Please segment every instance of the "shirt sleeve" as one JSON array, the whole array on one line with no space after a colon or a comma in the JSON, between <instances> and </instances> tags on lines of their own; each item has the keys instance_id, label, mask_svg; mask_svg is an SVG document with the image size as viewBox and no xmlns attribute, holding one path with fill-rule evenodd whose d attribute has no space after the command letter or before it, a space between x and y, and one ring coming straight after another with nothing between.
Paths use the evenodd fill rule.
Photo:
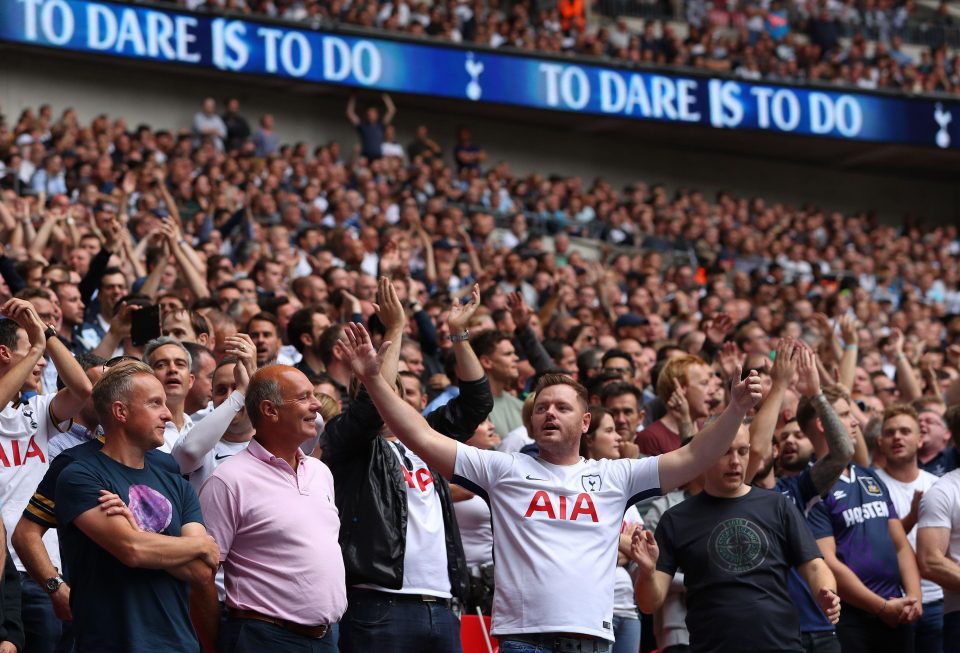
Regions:
<instances>
[{"instance_id":1,"label":"shirt sleeve","mask_svg":"<svg viewBox=\"0 0 960 653\"><path fill-rule=\"evenodd\" d=\"M811 560L823 557L814 538L810 528L796 506L784 496L780 495L780 510L782 514L783 531L787 544L787 558L792 566L798 566Z\"/></svg>"},{"instance_id":2,"label":"shirt sleeve","mask_svg":"<svg viewBox=\"0 0 960 653\"><path fill-rule=\"evenodd\" d=\"M226 560L234 538L238 521L238 514L237 503L234 495L221 478L215 475L208 478L201 487L199 498L199 503L203 513L204 521L208 534L217 542L220 552L220 562Z\"/></svg>"},{"instance_id":3,"label":"shirt sleeve","mask_svg":"<svg viewBox=\"0 0 960 653\"><path fill-rule=\"evenodd\" d=\"M807 518L808 524L813 535L817 539L828 537L834 537L835 535L831 518L825 504L821 502L813 506L809 512Z\"/></svg>"},{"instance_id":4,"label":"shirt sleeve","mask_svg":"<svg viewBox=\"0 0 960 653\"><path fill-rule=\"evenodd\" d=\"M659 456L655 456L639 459L631 459L626 461L629 472L625 485L628 498L627 504L631 505L648 497L660 495Z\"/></svg>"},{"instance_id":5,"label":"shirt sleeve","mask_svg":"<svg viewBox=\"0 0 960 653\"><path fill-rule=\"evenodd\" d=\"M71 523L77 516L99 505L100 489L111 489L111 486L85 465L81 464L74 464L66 468L61 474L56 484L55 497L55 510L58 523L63 524Z\"/></svg>"},{"instance_id":6,"label":"shirt sleeve","mask_svg":"<svg viewBox=\"0 0 960 653\"><path fill-rule=\"evenodd\" d=\"M918 528L946 528L952 530L954 526L952 516L956 504L946 484L940 481L928 490L921 499Z\"/></svg>"},{"instance_id":7,"label":"shirt sleeve","mask_svg":"<svg viewBox=\"0 0 960 653\"><path fill-rule=\"evenodd\" d=\"M469 488L473 485L485 491L489 490L500 477L512 461L512 455L493 451L484 451L457 441L457 452L454 472L455 482Z\"/></svg>"},{"instance_id":8,"label":"shirt sleeve","mask_svg":"<svg viewBox=\"0 0 960 653\"><path fill-rule=\"evenodd\" d=\"M192 485L182 477L176 476L180 485L181 495L181 524L195 523L204 524L204 519L198 496Z\"/></svg>"},{"instance_id":9,"label":"shirt sleeve","mask_svg":"<svg viewBox=\"0 0 960 653\"><path fill-rule=\"evenodd\" d=\"M23 513L23 517L40 525L50 528L57 528L57 522L55 496L57 481L64 469L72 460L66 456L57 456L50 464Z\"/></svg>"}]
</instances>

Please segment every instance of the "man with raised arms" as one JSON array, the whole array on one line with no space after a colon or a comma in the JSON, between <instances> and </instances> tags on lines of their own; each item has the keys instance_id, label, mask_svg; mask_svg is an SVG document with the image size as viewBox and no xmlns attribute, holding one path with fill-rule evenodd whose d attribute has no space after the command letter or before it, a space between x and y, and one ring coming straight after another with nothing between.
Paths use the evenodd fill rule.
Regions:
<instances>
[{"instance_id":1,"label":"man with raised arms","mask_svg":"<svg viewBox=\"0 0 960 653\"><path fill-rule=\"evenodd\" d=\"M460 444L432 430L421 416L403 400L380 374L381 358L373 348L368 332L360 325L350 323L337 347L368 391L389 429L407 446L446 477L484 497L491 506L496 560L493 634L504 644L541 646L551 650L607 651L613 638L613 583L619 535L625 508L641 498L671 490L696 477L727 451L747 411L759 401L762 387L755 372L733 387L728 409L690 445L664 455L637 460L585 460L579 456L580 438L589 426L586 389L565 375L545 375L538 385L532 420L533 436L540 449L539 457L480 450Z\"/></svg>"}]
</instances>

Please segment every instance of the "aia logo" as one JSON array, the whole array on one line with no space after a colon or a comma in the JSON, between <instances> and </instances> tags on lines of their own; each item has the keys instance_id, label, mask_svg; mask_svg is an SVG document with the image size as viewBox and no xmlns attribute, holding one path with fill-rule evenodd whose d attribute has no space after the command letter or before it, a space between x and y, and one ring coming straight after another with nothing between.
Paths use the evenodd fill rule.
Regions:
<instances>
[{"instance_id":1,"label":"aia logo","mask_svg":"<svg viewBox=\"0 0 960 653\"><path fill-rule=\"evenodd\" d=\"M31 437L24 451L21 450L21 441L16 439L7 441L6 444L0 444L0 464L5 467L20 466L27 464L30 458L37 458L40 463L46 463L44 452L35 441L34 437Z\"/></svg>"},{"instance_id":2,"label":"aia logo","mask_svg":"<svg viewBox=\"0 0 960 653\"><path fill-rule=\"evenodd\" d=\"M594 523L599 522L595 506L592 499L588 493L580 493L572 501L566 496L561 495L555 499L545 491L537 491L534 495L524 516L526 518L541 518L556 520L576 521L582 517Z\"/></svg>"},{"instance_id":3,"label":"aia logo","mask_svg":"<svg viewBox=\"0 0 960 653\"><path fill-rule=\"evenodd\" d=\"M401 465L401 469L403 473L404 479L409 488L417 488L422 492L426 492L427 487L434 482L431 472L426 468L420 468L412 472L407 469L405 465Z\"/></svg>"}]
</instances>

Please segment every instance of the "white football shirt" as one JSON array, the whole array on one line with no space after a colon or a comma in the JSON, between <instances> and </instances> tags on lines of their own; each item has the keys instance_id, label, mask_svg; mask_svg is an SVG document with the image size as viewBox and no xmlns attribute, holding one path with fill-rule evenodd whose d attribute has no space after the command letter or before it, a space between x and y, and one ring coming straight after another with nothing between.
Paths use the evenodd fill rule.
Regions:
<instances>
[{"instance_id":1,"label":"white football shirt","mask_svg":"<svg viewBox=\"0 0 960 653\"><path fill-rule=\"evenodd\" d=\"M35 395L25 403L16 406L9 404L0 411L0 503L3 520L7 535L8 550L18 570L26 571L11 543L13 533L26 506L49 467L48 443L50 438L59 433L49 416L50 405L57 394ZM49 529L44 536L43 540L52 564L60 570L60 555L56 529Z\"/></svg>"},{"instance_id":2,"label":"white football shirt","mask_svg":"<svg viewBox=\"0 0 960 653\"><path fill-rule=\"evenodd\" d=\"M618 542L626 507L644 498L659 494L658 456L635 460L581 460L576 465L558 466L524 454L480 450L458 442L453 482L484 497L490 506L494 534L495 586L492 635L552 632L579 633L614 640L612 623Z\"/></svg>"}]
</instances>

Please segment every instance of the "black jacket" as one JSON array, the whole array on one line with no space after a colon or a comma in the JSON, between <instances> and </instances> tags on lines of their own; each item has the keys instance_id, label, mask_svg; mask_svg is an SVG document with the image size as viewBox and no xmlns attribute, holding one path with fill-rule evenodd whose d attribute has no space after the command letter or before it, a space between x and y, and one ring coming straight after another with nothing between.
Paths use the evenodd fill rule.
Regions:
<instances>
[{"instance_id":1,"label":"black jacket","mask_svg":"<svg viewBox=\"0 0 960 653\"><path fill-rule=\"evenodd\" d=\"M384 423L364 388L344 412L332 419L325 427L323 461L330 467L335 483L335 500L340 513L341 529L339 538L345 564L347 585L370 583L393 589L402 588L407 516L406 489L402 470L388 442L378 435ZM433 429L461 442L470 438L492 409L494 400L485 376L476 382L460 381L460 396L429 414L426 419ZM468 591L468 574L448 483L439 473L430 470L442 507L449 576L453 595L465 599Z\"/></svg>"}]
</instances>

